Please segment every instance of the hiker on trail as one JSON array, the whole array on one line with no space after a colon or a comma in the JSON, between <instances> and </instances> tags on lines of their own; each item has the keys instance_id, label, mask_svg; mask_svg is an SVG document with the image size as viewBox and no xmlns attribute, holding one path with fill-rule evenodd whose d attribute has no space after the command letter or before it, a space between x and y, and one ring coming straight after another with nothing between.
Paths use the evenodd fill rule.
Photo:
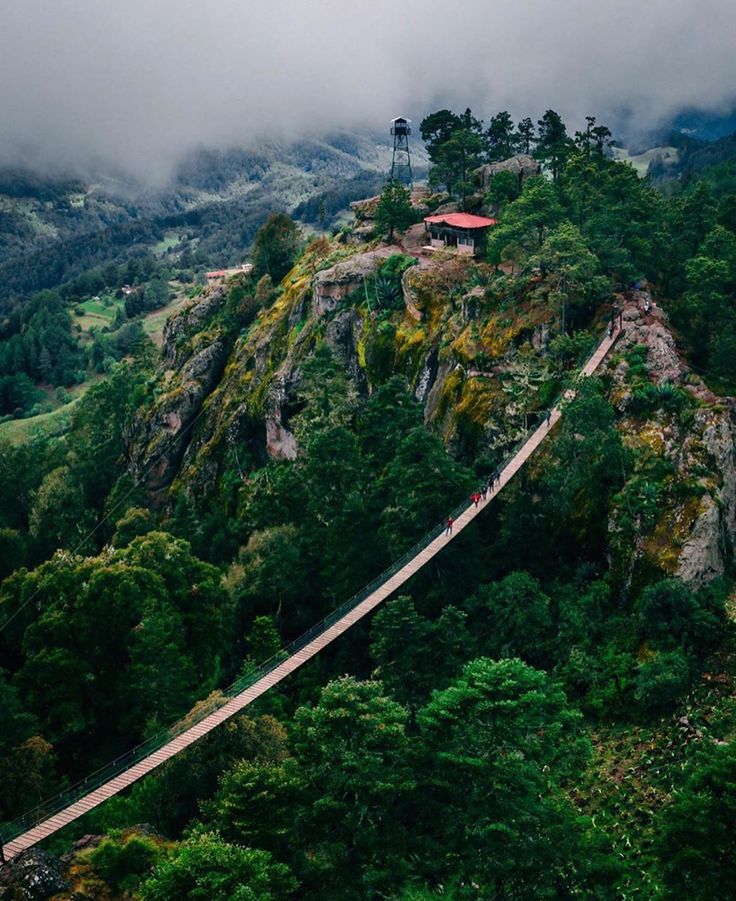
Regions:
<instances>
[{"instance_id":1,"label":"hiker on trail","mask_svg":"<svg viewBox=\"0 0 736 901\"><path fill-rule=\"evenodd\" d=\"M547 428L549 428L551 420L551 410L549 409L548 408L545 414L545 421Z\"/></svg>"},{"instance_id":2,"label":"hiker on trail","mask_svg":"<svg viewBox=\"0 0 736 901\"><path fill-rule=\"evenodd\" d=\"M484 482L481 488L481 492L483 500L485 501L487 497L489 487L487 483L485 482Z\"/></svg>"},{"instance_id":3,"label":"hiker on trail","mask_svg":"<svg viewBox=\"0 0 736 901\"><path fill-rule=\"evenodd\" d=\"M612 339L614 332L614 323L613 321L609 324L608 333L608 337Z\"/></svg>"},{"instance_id":4,"label":"hiker on trail","mask_svg":"<svg viewBox=\"0 0 736 901\"><path fill-rule=\"evenodd\" d=\"M477 509L480 499L481 496L479 492L475 491L471 496L471 500Z\"/></svg>"},{"instance_id":5,"label":"hiker on trail","mask_svg":"<svg viewBox=\"0 0 736 901\"><path fill-rule=\"evenodd\" d=\"M448 536L452 534L454 521L452 516L449 516L446 523L446 528L445 535Z\"/></svg>"},{"instance_id":6,"label":"hiker on trail","mask_svg":"<svg viewBox=\"0 0 736 901\"><path fill-rule=\"evenodd\" d=\"M647 297L645 301L644 308L645 313L649 313L651 309L651 303L649 298Z\"/></svg>"}]
</instances>

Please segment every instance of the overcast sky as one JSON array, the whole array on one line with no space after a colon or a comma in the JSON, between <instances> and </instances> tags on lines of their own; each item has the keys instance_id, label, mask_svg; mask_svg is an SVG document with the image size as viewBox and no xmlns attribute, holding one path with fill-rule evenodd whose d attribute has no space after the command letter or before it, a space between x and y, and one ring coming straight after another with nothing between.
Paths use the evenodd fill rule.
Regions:
<instances>
[{"instance_id":1,"label":"overcast sky","mask_svg":"<svg viewBox=\"0 0 736 901\"><path fill-rule=\"evenodd\" d=\"M736 96L736 3L732 0L370 0L23 0L0 0L0 161L50 161L65 165L115 165L138 177L154 181L165 178L180 157L198 145L229 146L266 133L296 134L336 127L382 127L399 112L412 118L439 106L470 107L486 119L500 108L536 118L550 106L577 123L589 112L608 122L621 110L630 110L644 126L685 106L725 108Z\"/></svg>"}]
</instances>

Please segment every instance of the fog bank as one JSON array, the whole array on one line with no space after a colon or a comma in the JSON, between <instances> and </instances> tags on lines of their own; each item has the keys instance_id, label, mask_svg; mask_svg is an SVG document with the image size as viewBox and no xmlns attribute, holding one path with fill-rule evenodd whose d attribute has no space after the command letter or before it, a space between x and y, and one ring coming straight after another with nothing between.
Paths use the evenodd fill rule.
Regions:
<instances>
[{"instance_id":1,"label":"fog bank","mask_svg":"<svg viewBox=\"0 0 736 901\"><path fill-rule=\"evenodd\" d=\"M516 116L538 116L550 105L577 125L588 112L610 123L624 114L640 127L650 127L685 107L725 110L736 96L736 57L731 46L736 14L732 0L620 0L615 5L594 0L421 0L354 2L331 0L124 0L5 0L0 31L0 162L116 169L153 184L166 179L178 161L195 147L239 145L264 134L289 137L336 128L386 128L387 120L400 113L415 119L435 107L471 107L485 118L506 107Z\"/></svg>"}]
</instances>

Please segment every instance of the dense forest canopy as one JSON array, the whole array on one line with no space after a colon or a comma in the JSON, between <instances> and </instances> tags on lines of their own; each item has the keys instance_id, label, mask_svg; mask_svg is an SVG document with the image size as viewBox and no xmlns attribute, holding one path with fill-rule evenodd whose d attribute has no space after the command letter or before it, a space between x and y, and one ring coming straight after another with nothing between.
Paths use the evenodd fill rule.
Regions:
<instances>
[{"instance_id":1,"label":"dense forest canopy","mask_svg":"<svg viewBox=\"0 0 736 901\"><path fill-rule=\"evenodd\" d=\"M118 347L114 333L76 341L73 308L92 293L141 288L120 312L120 326L168 302L168 285L195 275L192 258L143 255L84 271L16 308L5 321L0 356L0 413L33 408L39 383L69 388L90 370L106 375L76 403L70 429L59 438L0 445L0 691L5 727L0 738L0 819L12 817L161 729L294 638L373 578L470 494L557 399L573 392L544 449L472 526L373 616L255 706L58 837L56 851L86 832L105 836L74 859L78 897L202 898L393 898L730 897L736 889L733 798L736 720L730 697L736 675L731 616L733 529L714 540L716 563L694 576L680 562L693 533L729 516L732 474L718 455L733 437L728 396L736 390L736 219L731 157L696 167L665 193L610 156L611 131L592 117L572 137L556 111L516 122L503 110L484 123L469 110L433 112L419 126L431 163L426 203L494 213L485 259L415 260L407 236L422 213L409 191L389 182L377 203L373 235L348 228L308 239L287 214L270 215L254 235L253 269L200 292L170 321L160 352L138 330ZM616 310L636 334L598 377L574 384L574 373ZM540 165L523 178L503 169L480 186L477 169L518 153ZM680 371L663 379L647 339L654 332Z\"/></svg>"}]
</instances>

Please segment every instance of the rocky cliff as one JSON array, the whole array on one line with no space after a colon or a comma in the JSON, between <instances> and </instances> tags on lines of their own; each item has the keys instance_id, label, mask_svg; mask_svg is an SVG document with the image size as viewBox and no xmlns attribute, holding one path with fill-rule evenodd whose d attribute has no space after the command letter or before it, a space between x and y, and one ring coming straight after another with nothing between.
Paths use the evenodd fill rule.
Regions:
<instances>
[{"instance_id":1,"label":"rocky cliff","mask_svg":"<svg viewBox=\"0 0 736 901\"><path fill-rule=\"evenodd\" d=\"M157 382L157 401L137 415L127 443L131 474L146 473L144 484L156 503L164 506L182 491L197 505L216 498L228 473L244 481L268 459L293 460L300 451L290 423L300 404L301 364L319 342L328 344L359 392L366 395L392 375L400 374L424 409L426 426L440 434L452 452L470 461L489 446L500 446L518 436L521 422L510 401L521 347L529 365L550 376L548 345L557 321L536 280L512 307L499 301L499 281L485 265L457 258L408 270L398 285L398 302L386 306L377 289L375 273L396 248L368 245L357 248L323 242L308 252L281 285L274 301L246 325L233 313L234 293L254 292L248 277L206 292L167 324ZM736 461L734 454L735 423L732 405L713 396L682 359L664 313L647 292L633 292L621 298L626 332L610 365L611 393L625 440L635 453L628 486L611 515L611 535L620 534L619 552L632 580L640 567L651 567L699 585L726 570L736 529ZM638 509L656 488L656 515L630 512Z\"/></svg>"},{"instance_id":2,"label":"rocky cliff","mask_svg":"<svg viewBox=\"0 0 736 901\"><path fill-rule=\"evenodd\" d=\"M622 417L620 426L630 446L639 450L642 472L651 471L662 462L668 468L659 497L656 521L649 530L644 529L632 546L631 567L643 562L698 586L724 574L731 558L736 529L736 419L733 400L717 398L687 364L678 350L675 338L668 325L667 316L648 291L634 292L623 308L625 332L619 344L617 356L611 366L614 386L613 397ZM639 408L642 392L631 372L643 365L648 383L659 388L659 394L649 392L651 397L661 399L656 409L643 415Z\"/></svg>"}]
</instances>

